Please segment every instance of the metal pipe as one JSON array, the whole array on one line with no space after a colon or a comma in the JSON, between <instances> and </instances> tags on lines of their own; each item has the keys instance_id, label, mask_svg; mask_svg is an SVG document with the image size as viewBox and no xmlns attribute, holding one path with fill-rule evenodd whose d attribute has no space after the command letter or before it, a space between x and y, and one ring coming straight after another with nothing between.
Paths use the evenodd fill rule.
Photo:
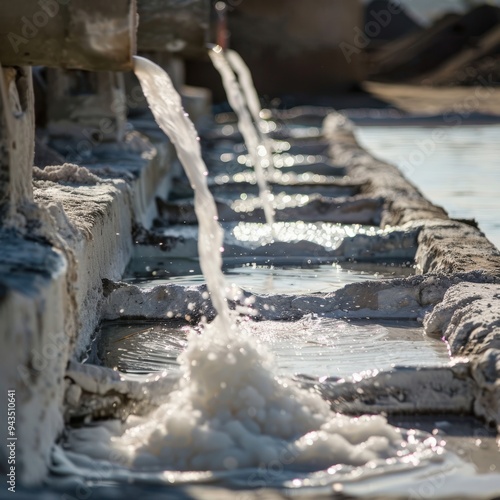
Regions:
<instances>
[{"instance_id":1,"label":"metal pipe","mask_svg":"<svg viewBox=\"0 0 500 500\"><path fill-rule=\"evenodd\" d=\"M94 0L2 0L0 7L0 61L4 66L37 65L98 71L127 71L133 69L132 57L136 50L136 37L137 17L136 0L114 0L110 1Z\"/></svg>"},{"instance_id":2,"label":"metal pipe","mask_svg":"<svg viewBox=\"0 0 500 500\"><path fill-rule=\"evenodd\" d=\"M175 54L185 57L194 57L206 54L205 46L210 25L210 0L137 0L139 17L138 36L138 50L142 52L166 52Z\"/></svg>"}]
</instances>

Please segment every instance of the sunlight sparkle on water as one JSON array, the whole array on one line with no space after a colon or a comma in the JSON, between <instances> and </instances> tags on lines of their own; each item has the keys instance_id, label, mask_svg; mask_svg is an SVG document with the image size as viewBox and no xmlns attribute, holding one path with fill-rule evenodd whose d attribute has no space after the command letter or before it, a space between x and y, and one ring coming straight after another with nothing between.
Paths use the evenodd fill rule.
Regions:
<instances>
[{"instance_id":1,"label":"sunlight sparkle on water","mask_svg":"<svg viewBox=\"0 0 500 500\"><path fill-rule=\"evenodd\" d=\"M362 234L370 235L383 234L384 231L377 228L358 225L346 225L318 222L320 223L308 223L300 221L294 222L278 222L273 224L274 234L268 225L259 223L238 223L233 230L233 235L239 241L264 244L270 240L283 242L308 241L329 248L334 249L338 247L344 238Z\"/></svg>"}]
</instances>

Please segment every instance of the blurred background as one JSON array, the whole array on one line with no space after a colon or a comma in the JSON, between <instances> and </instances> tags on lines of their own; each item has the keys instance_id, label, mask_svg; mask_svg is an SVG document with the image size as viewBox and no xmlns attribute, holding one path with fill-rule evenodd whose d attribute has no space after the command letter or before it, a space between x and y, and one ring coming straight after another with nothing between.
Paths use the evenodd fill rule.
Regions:
<instances>
[{"instance_id":1,"label":"blurred background","mask_svg":"<svg viewBox=\"0 0 500 500\"><path fill-rule=\"evenodd\" d=\"M236 50L249 66L263 108L274 110L313 105L341 111L356 123L358 138L376 156L398 165L402 171L434 204L442 205L454 218L475 220L495 246L500 246L500 223L497 221L500 208L496 189L500 182L497 158L500 156L500 0L139 0L138 52L156 61L168 71L180 91L182 86L186 107L206 96L206 104L197 111L201 115L209 112L212 101L215 113L231 112L220 77L207 55L206 42L217 43ZM73 116L81 114L88 121L87 111L81 113L71 109L79 96L47 97L47 88L57 93L61 84L42 76L46 70L39 68L34 72L38 129L47 128L53 134L67 133L68 120L61 120L69 108ZM114 121L126 123L126 117L116 120L108 98L96 99L93 114L111 116ZM134 95L133 103L126 103L129 120L148 106ZM88 96L83 86L68 87L68 93L79 94L87 104ZM106 87L108 94L115 92L109 81L99 84ZM138 82L126 83L129 95ZM46 164L37 156L38 165ZM77 161L65 155L65 161Z\"/></svg>"},{"instance_id":2,"label":"blurred background","mask_svg":"<svg viewBox=\"0 0 500 500\"><path fill-rule=\"evenodd\" d=\"M498 161L500 154L498 118L500 114L500 1L448 0L373 0L369 1L321 0L306 2L299 0L230 0L222 10L228 45L240 52L249 65L264 107L287 108L298 105L311 104L334 107L348 115L358 126L357 134L362 143L377 156L396 164L433 202L444 207L453 218L473 219L495 245L500 246L499 204L496 193L500 180ZM207 60L187 62L187 79L191 84L212 88L215 104L225 101L219 78Z\"/></svg>"}]
</instances>

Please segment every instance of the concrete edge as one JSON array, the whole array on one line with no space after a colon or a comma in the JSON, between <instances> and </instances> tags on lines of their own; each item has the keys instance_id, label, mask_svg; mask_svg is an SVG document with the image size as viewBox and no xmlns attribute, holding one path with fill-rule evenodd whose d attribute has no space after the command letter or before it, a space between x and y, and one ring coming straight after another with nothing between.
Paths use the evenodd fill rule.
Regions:
<instances>
[{"instance_id":1,"label":"concrete edge","mask_svg":"<svg viewBox=\"0 0 500 500\"><path fill-rule=\"evenodd\" d=\"M480 230L466 223L450 219L444 209L433 204L424 197L416 187L406 179L396 166L378 160L360 146L355 138L355 126L348 118L338 113L332 113L325 118L323 132L330 144L330 156L335 163L345 165L347 175L353 179L362 181L361 194L385 199L381 219L381 227L393 226L416 227L420 230L417 253L415 258L418 271L422 273L434 272L448 274L481 270L500 277L500 252L484 235Z\"/></svg>"}]
</instances>

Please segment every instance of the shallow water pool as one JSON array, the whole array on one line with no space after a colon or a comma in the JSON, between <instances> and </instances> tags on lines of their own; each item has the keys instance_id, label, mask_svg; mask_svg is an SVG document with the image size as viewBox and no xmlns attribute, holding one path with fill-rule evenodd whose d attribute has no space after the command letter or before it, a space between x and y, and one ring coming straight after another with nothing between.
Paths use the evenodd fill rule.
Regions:
<instances>
[{"instance_id":1,"label":"shallow water pool","mask_svg":"<svg viewBox=\"0 0 500 500\"><path fill-rule=\"evenodd\" d=\"M411 321L347 321L309 316L295 322L279 322L275 321L249 322L245 325L259 341L267 345L274 355L278 371L284 375L301 374L311 376L346 377L357 372L390 369L395 366L434 366L448 363L450 359L446 344L439 339L426 336L418 323ZM187 336L190 326L183 322L139 321L111 321L102 324L93 351L104 365L129 373L147 373L178 368L177 357L187 347Z\"/></svg>"},{"instance_id":2,"label":"shallow water pool","mask_svg":"<svg viewBox=\"0 0 500 500\"><path fill-rule=\"evenodd\" d=\"M498 139L500 131L500 125L460 125L462 126L410 127L357 127L356 134L360 143L376 156L398 166L406 177L418 187L432 202L445 208L452 218L475 218L490 241L500 248L500 224L498 218L500 207L498 188L500 181L500 171L498 167L498 159L500 155L500 143Z\"/></svg>"},{"instance_id":3,"label":"shallow water pool","mask_svg":"<svg viewBox=\"0 0 500 500\"><path fill-rule=\"evenodd\" d=\"M305 262L303 266L286 266L260 265L253 263L232 266L228 264L224 268L224 273L228 282L253 293L260 294L298 294L322 292L328 293L337 290L350 283L379 280L414 275L414 269L411 263L392 262L375 264L353 263L312 265ZM156 261L149 259L145 261L141 259L132 260L123 281L145 288L172 283L187 285L198 285L205 282L198 262L193 260L173 259L164 258Z\"/></svg>"}]
</instances>

